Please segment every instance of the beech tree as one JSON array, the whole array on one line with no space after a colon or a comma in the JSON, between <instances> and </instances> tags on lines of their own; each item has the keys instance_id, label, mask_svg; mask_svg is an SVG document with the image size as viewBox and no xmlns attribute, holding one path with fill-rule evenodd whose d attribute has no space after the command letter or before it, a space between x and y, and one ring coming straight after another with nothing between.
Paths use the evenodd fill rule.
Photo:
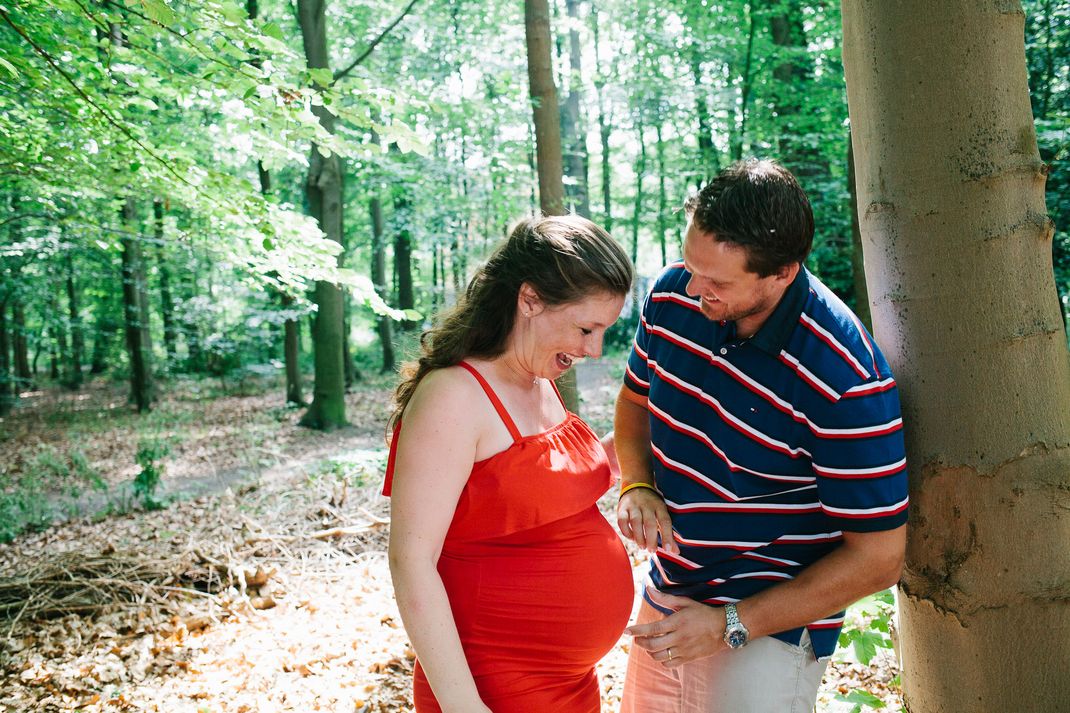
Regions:
<instances>
[{"instance_id":1,"label":"beech tree","mask_svg":"<svg viewBox=\"0 0 1070 713\"><path fill-rule=\"evenodd\" d=\"M875 335L888 357L900 385L911 478L912 511L906 566L899 591L904 698L911 713L982 711L1052 711L1065 709L1070 690L1064 664L1070 659L1070 359L1053 282L1052 243L1054 228L1045 208L1046 168L1039 155L1027 84L1021 4L1012 1L936 3L925 0L854 0L843 3L844 54L857 177L858 206Z\"/></svg>"}]
</instances>

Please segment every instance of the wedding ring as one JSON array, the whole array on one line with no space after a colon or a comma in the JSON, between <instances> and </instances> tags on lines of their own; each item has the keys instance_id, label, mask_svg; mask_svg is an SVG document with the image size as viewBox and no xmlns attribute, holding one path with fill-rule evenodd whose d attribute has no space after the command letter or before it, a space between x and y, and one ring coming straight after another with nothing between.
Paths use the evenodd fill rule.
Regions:
<instances>
[{"instance_id":1,"label":"wedding ring","mask_svg":"<svg viewBox=\"0 0 1070 713\"><path fill-rule=\"evenodd\" d=\"M671 647L667 649L668 657L667 661L668 660L671 661L673 657Z\"/></svg>"}]
</instances>

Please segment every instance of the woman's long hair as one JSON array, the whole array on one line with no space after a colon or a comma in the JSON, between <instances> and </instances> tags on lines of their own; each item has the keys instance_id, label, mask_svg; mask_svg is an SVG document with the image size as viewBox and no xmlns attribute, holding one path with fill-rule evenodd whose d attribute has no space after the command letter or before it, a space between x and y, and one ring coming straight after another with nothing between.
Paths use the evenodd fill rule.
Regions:
<instances>
[{"instance_id":1,"label":"woman's long hair","mask_svg":"<svg viewBox=\"0 0 1070 713\"><path fill-rule=\"evenodd\" d=\"M456 365L466 358L493 359L503 354L515 322L518 294L522 283L528 283L546 306L555 306L580 300L600 291L622 296L629 292L634 275L631 263L624 251L607 232L587 219L574 215L529 218L520 221L503 244L499 245L469 283L465 294L453 308L441 316L436 325L421 335L421 355L417 361L404 364L395 394L395 408L389 421L392 431L421 380L432 370Z\"/></svg>"}]
</instances>

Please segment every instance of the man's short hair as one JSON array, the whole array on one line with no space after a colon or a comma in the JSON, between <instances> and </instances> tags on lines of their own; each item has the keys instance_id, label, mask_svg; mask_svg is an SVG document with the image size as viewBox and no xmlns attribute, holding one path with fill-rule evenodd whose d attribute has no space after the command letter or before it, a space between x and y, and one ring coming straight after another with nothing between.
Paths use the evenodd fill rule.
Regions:
<instances>
[{"instance_id":1,"label":"man's short hair","mask_svg":"<svg viewBox=\"0 0 1070 713\"><path fill-rule=\"evenodd\" d=\"M740 245L747 251L747 269L763 277L775 274L780 268L797 262L801 264L810 252L814 231L813 213L809 200L793 175L774 160L752 158L739 161L724 169L709 183L685 202L685 211L696 227L716 240Z\"/></svg>"}]
</instances>

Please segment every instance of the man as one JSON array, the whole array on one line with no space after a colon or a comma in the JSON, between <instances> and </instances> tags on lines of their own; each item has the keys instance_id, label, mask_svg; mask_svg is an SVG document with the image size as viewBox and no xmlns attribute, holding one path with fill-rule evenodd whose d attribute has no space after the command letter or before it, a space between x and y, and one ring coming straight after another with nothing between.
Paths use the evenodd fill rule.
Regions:
<instances>
[{"instance_id":1,"label":"man","mask_svg":"<svg viewBox=\"0 0 1070 713\"><path fill-rule=\"evenodd\" d=\"M885 360L859 321L839 299L801 265L811 249L814 226L810 203L792 175L773 161L752 159L729 166L685 205L689 221L681 263L668 266L648 294L616 409L615 446L623 478L617 519L623 533L652 553L650 579L635 626L621 713L774 713L812 710L828 657L833 653L846 606L898 581L904 555L907 508L905 457L897 390Z\"/></svg>"}]
</instances>

